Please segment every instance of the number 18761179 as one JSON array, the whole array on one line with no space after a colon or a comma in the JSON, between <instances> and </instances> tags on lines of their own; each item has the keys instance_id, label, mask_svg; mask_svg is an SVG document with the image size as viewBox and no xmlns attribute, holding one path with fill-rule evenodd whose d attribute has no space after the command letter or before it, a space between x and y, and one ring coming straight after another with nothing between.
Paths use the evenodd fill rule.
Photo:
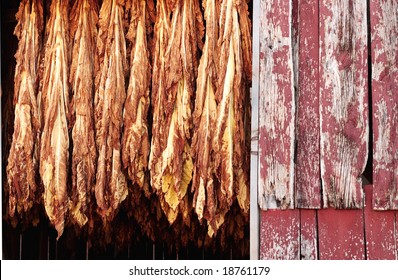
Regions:
<instances>
[{"instance_id":1,"label":"number 18761179","mask_svg":"<svg viewBox=\"0 0 398 280\"><path fill-rule=\"evenodd\" d=\"M246 275L250 276L251 275L255 276L264 275L268 275L270 272L270 267L240 267L234 266L236 267L223 267L223 275Z\"/></svg>"}]
</instances>

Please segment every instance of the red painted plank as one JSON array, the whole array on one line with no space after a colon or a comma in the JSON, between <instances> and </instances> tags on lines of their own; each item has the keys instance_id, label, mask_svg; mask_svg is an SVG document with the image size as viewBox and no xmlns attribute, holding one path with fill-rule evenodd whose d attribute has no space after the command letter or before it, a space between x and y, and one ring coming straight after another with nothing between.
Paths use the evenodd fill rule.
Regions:
<instances>
[{"instance_id":1,"label":"red painted plank","mask_svg":"<svg viewBox=\"0 0 398 280\"><path fill-rule=\"evenodd\" d=\"M319 124L320 120L319 113L319 50L318 9L318 0L294 0L298 2L298 34L299 38L298 43L298 89L296 134L297 148L297 154L295 176L295 198L296 206L300 208L321 208L320 190L321 186L320 177L320 131Z\"/></svg>"},{"instance_id":2,"label":"red painted plank","mask_svg":"<svg viewBox=\"0 0 398 280\"><path fill-rule=\"evenodd\" d=\"M281 260L292 260L299 259L300 249L299 245L300 223L300 214L298 209L293 210L275 210L261 211L260 232L260 259Z\"/></svg>"},{"instance_id":3,"label":"red painted plank","mask_svg":"<svg viewBox=\"0 0 398 280\"><path fill-rule=\"evenodd\" d=\"M320 93L321 153L321 169L324 207L332 206L338 208L358 208L363 206L363 196L361 175L366 165L368 148L368 139L367 68L367 12L366 1L358 0L320 0Z\"/></svg>"},{"instance_id":4,"label":"red painted plank","mask_svg":"<svg viewBox=\"0 0 398 280\"><path fill-rule=\"evenodd\" d=\"M398 211L395 211L395 237L396 243L395 241L396 247L396 258L398 261Z\"/></svg>"},{"instance_id":5,"label":"red painted plank","mask_svg":"<svg viewBox=\"0 0 398 280\"><path fill-rule=\"evenodd\" d=\"M371 41L372 61L372 90L373 112L373 132L374 136L373 147L373 176L374 180L373 205L374 209L382 210L387 209L398 209L398 38L398 1L394 0L370 0Z\"/></svg>"},{"instance_id":6,"label":"red painted plank","mask_svg":"<svg viewBox=\"0 0 398 280\"><path fill-rule=\"evenodd\" d=\"M376 211L372 209L372 193L373 185L368 185L364 187L365 193L364 221L365 225L366 250L367 254L367 259L374 260L391 260L396 259L395 229L394 230L395 222L395 211Z\"/></svg>"},{"instance_id":7,"label":"red painted plank","mask_svg":"<svg viewBox=\"0 0 398 280\"><path fill-rule=\"evenodd\" d=\"M294 208L293 190L294 180L294 136L295 106L293 80L291 25L291 1L279 0L261 0L260 59L260 78L259 143L260 174L258 198L261 209Z\"/></svg>"},{"instance_id":8,"label":"red painted plank","mask_svg":"<svg viewBox=\"0 0 398 280\"><path fill-rule=\"evenodd\" d=\"M307 260L314 260L318 259L317 246L317 229L316 214L316 210L301 209L300 212L300 258Z\"/></svg>"},{"instance_id":9,"label":"red painted plank","mask_svg":"<svg viewBox=\"0 0 398 280\"><path fill-rule=\"evenodd\" d=\"M318 210L318 229L319 251L319 258L322 260L344 260L357 259L361 260L365 259L364 229L363 220L363 210L337 210L332 208L326 209Z\"/></svg>"}]
</instances>

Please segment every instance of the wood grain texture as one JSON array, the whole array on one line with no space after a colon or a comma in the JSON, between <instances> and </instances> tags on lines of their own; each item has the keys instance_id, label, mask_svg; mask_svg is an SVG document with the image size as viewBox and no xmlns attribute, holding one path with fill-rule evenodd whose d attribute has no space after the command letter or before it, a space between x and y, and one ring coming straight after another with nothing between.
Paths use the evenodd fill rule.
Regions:
<instances>
[{"instance_id":1,"label":"wood grain texture","mask_svg":"<svg viewBox=\"0 0 398 280\"><path fill-rule=\"evenodd\" d=\"M393 260L397 258L396 252L397 254L395 235L395 211L376 211L372 209L372 193L373 185L368 185L364 187L365 195L364 220L365 227L366 247L366 258L372 260Z\"/></svg>"},{"instance_id":2,"label":"wood grain texture","mask_svg":"<svg viewBox=\"0 0 398 280\"><path fill-rule=\"evenodd\" d=\"M299 3L297 8L298 14L297 34L298 38L298 72L298 80L296 81L297 91L296 133L297 151L297 155L295 169L295 206L301 208L311 208L319 209L321 206L321 197L320 192L321 188L320 171L320 138L319 95L319 55L318 4L318 0L294 0Z\"/></svg>"},{"instance_id":3,"label":"wood grain texture","mask_svg":"<svg viewBox=\"0 0 398 280\"><path fill-rule=\"evenodd\" d=\"M294 208L294 135L295 107L292 54L291 25L291 1L273 0L261 0L260 58L260 85L259 138L260 177L258 186L259 204L262 209L289 208Z\"/></svg>"},{"instance_id":4,"label":"wood grain texture","mask_svg":"<svg viewBox=\"0 0 398 280\"><path fill-rule=\"evenodd\" d=\"M318 243L317 238L318 238L317 225L316 210L304 209L300 209L300 259L309 260L314 260L318 259L317 244Z\"/></svg>"},{"instance_id":5,"label":"wood grain texture","mask_svg":"<svg viewBox=\"0 0 398 280\"><path fill-rule=\"evenodd\" d=\"M370 0L370 7L372 72L373 129L374 140L373 143L373 175L374 181L373 204L374 209L382 210L393 209L398 209L398 2L395 0Z\"/></svg>"},{"instance_id":6,"label":"wood grain texture","mask_svg":"<svg viewBox=\"0 0 398 280\"><path fill-rule=\"evenodd\" d=\"M326 209L318 210L318 229L319 251L319 259L324 260L365 260L364 228L363 219L363 210L337 210L332 208Z\"/></svg>"},{"instance_id":7,"label":"wood grain texture","mask_svg":"<svg viewBox=\"0 0 398 280\"><path fill-rule=\"evenodd\" d=\"M396 257L398 261L398 211L395 211L395 236L396 252Z\"/></svg>"},{"instance_id":8,"label":"wood grain texture","mask_svg":"<svg viewBox=\"0 0 398 280\"><path fill-rule=\"evenodd\" d=\"M321 169L324 207L332 206L338 208L362 208L363 200L362 181L361 177L367 161L368 145L368 101L367 86L367 13L366 1L358 0L321 0L320 5L320 91Z\"/></svg>"},{"instance_id":9,"label":"wood grain texture","mask_svg":"<svg viewBox=\"0 0 398 280\"><path fill-rule=\"evenodd\" d=\"M277 260L295 260L299 259L300 249L300 213L298 208L294 210L275 210L261 211L260 232L260 259Z\"/></svg>"}]
</instances>

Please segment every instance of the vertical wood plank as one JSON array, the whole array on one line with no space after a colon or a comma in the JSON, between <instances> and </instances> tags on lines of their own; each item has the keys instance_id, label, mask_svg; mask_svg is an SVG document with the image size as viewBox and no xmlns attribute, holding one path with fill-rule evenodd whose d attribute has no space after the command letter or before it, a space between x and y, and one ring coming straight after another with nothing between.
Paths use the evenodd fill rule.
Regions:
<instances>
[{"instance_id":1,"label":"vertical wood plank","mask_svg":"<svg viewBox=\"0 0 398 280\"><path fill-rule=\"evenodd\" d=\"M296 0L298 3L298 54L297 107L296 137L297 145L297 154L295 176L295 198L296 206L300 208L321 208L321 198L320 191L321 187L320 172L320 138L319 93L319 44L318 11L318 0Z\"/></svg>"},{"instance_id":2,"label":"vertical wood plank","mask_svg":"<svg viewBox=\"0 0 398 280\"><path fill-rule=\"evenodd\" d=\"M371 43L372 69L372 89L374 138L373 147L373 176L374 180L373 205L374 209L382 210L389 209L398 209L398 1L394 0L370 0Z\"/></svg>"},{"instance_id":3,"label":"vertical wood plank","mask_svg":"<svg viewBox=\"0 0 398 280\"><path fill-rule=\"evenodd\" d=\"M361 177L367 161L368 141L368 136L367 49L367 1L359 0L321 0L320 6L320 109L321 169L324 207L332 206L338 208L362 208L363 200L362 181Z\"/></svg>"},{"instance_id":4,"label":"vertical wood plank","mask_svg":"<svg viewBox=\"0 0 398 280\"><path fill-rule=\"evenodd\" d=\"M318 229L319 251L319 258L322 260L365 260L364 228L363 219L363 210L337 210L332 208L326 209L318 210Z\"/></svg>"},{"instance_id":5,"label":"vertical wood plank","mask_svg":"<svg viewBox=\"0 0 398 280\"><path fill-rule=\"evenodd\" d=\"M279 260L296 260L300 258L299 236L300 232L300 214L298 209L293 210L275 210L261 211L260 238L260 259Z\"/></svg>"},{"instance_id":6,"label":"vertical wood plank","mask_svg":"<svg viewBox=\"0 0 398 280\"><path fill-rule=\"evenodd\" d=\"M251 143L250 166L250 260L259 260L259 224L260 218L258 202L258 189L259 179L258 181L259 173L258 141L259 109L259 89L260 83L259 79L260 73L260 26L260 0L253 1L252 11L253 11L252 27L253 37L252 48L253 52L252 63L252 78L251 101Z\"/></svg>"},{"instance_id":7,"label":"vertical wood plank","mask_svg":"<svg viewBox=\"0 0 398 280\"><path fill-rule=\"evenodd\" d=\"M396 242L395 240L396 248L396 258L398 261L398 211L395 211L395 238Z\"/></svg>"},{"instance_id":8,"label":"vertical wood plank","mask_svg":"<svg viewBox=\"0 0 398 280\"><path fill-rule=\"evenodd\" d=\"M364 187L365 195L364 220L365 226L366 247L367 259L374 260L392 260L396 259L395 229L395 211L376 211L372 209L372 193L373 185L368 185Z\"/></svg>"},{"instance_id":9,"label":"vertical wood plank","mask_svg":"<svg viewBox=\"0 0 398 280\"><path fill-rule=\"evenodd\" d=\"M291 28L291 1L279 0L261 0L260 63L259 143L260 173L258 197L261 209L294 208L293 190L294 176L294 137L295 103L293 81L292 47Z\"/></svg>"},{"instance_id":10,"label":"vertical wood plank","mask_svg":"<svg viewBox=\"0 0 398 280\"><path fill-rule=\"evenodd\" d=\"M316 210L300 209L300 259L309 260L317 260L318 256L317 247L318 247L317 240L317 225Z\"/></svg>"}]
</instances>

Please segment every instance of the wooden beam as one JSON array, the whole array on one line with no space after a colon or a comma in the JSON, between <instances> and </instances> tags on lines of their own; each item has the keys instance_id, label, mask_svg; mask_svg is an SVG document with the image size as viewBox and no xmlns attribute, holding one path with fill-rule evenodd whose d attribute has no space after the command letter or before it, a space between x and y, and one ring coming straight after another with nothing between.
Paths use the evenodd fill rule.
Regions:
<instances>
[{"instance_id":1,"label":"wooden beam","mask_svg":"<svg viewBox=\"0 0 398 280\"><path fill-rule=\"evenodd\" d=\"M296 83L297 87L297 110L296 115L297 119L296 126L297 156L295 170L295 201L296 207L318 209L321 207L321 197L320 192L321 188L320 171L320 136L319 95L319 55L318 0L293 0L298 4L293 10L293 15L298 14L293 18L297 18L297 30L296 35L298 39L297 55L298 65L295 71L298 75Z\"/></svg>"},{"instance_id":2,"label":"wooden beam","mask_svg":"<svg viewBox=\"0 0 398 280\"><path fill-rule=\"evenodd\" d=\"M291 24L291 0L262 0L260 9L261 13L260 54L260 83L259 140L260 176L258 194L259 204L262 209L273 209L280 208L285 209L294 207L294 143L295 105L293 73Z\"/></svg>"},{"instance_id":3,"label":"wooden beam","mask_svg":"<svg viewBox=\"0 0 398 280\"><path fill-rule=\"evenodd\" d=\"M300 209L300 259L309 260L318 260L318 244L317 238L318 240L317 225L317 219L316 215L317 210Z\"/></svg>"},{"instance_id":4,"label":"wooden beam","mask_svg":"<svg viewBox=\"0 0 398 280\"><path fill-rule=\"evenodd\" d=\"M321 169L324 207L332 206L338 208L361 208L363 203L362 181L361 177L367 161L368 147L368 108L367 77L368 73L367 66L367 10L366 1L360 0L320 0L320 91Z\"/></svg>"},{"instance_id":5,"label":"wooden beam","mask_svg":"<svg viewBox=\"0 0 398 280\"><path fill-rule=\"evenodd\" d=\"M395 211L376 211L372 209L372 199L373 185L368 185L364 187L365 195L364 220L365 227L366 249L367 259L374 260L395 260L397 251L395 241Z\"/></svg>"},{"instance_id":6,"label":"wooden beam","mask_svg":"<svg viewBox=\"0 0 398 280\"><path fill-rule=\"evenodd\" d=\"M278 210L261 211L260 237L260 259L277 260L296 260L300 259L300 214L299 209L291 210Z\"/></svg>"},{"instance_id":7,"label":"wooden beam","mask_svg":"<svg viewBox=\"0 0 398 280\"><path fill-rule=\"evenodd\" d=\"M396 258L398 261L398 211L395 211L395 238L396 242L395 240L396 248Z\"/></svg>"},{"instance_id":8,"label":"wooden beam","mask_svg":"<svg viewBox=\"0 0 398 280\"><path fill-rule=\"evenodd\" d=\"M370 7L371 39L372 73L373 128L374 141L373 139L373 178L374 182L373 203L374 209L382 210L393 209L398 209L398 19L398 2L395 0L370 0Z\"/></svg>"},{"instance_id":9,"label":"wooden beam","mask_svg":"<svg viewBox=\"0 0 398 280\"><path fill-rule=\"evenodd\" d=\"M322 260L365 260L364 228L363 219L363 210L337 210L332 208L326 209L318 210L318 227L319 249L319 258Z\"/></svg>"}]
</instances>

